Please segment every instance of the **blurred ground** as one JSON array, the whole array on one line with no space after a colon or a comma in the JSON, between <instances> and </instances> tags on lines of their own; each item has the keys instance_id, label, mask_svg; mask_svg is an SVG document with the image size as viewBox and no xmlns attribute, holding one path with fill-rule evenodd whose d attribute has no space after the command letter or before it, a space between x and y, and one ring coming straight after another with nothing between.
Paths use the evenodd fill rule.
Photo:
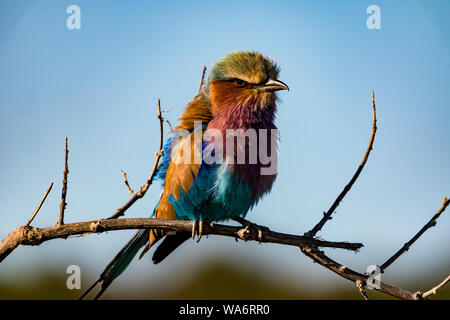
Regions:
<instances>
[{"instance_id":1,"label":"blurred ground","mask_svg":"<svg viewBox=\"0 0 450 320\"><path fill-rule=\"evenodd\" d=\"M270 270L266 270L266 275L260 272L255 274L249 265L244 267L224 261L212 261L204 263L196 273L186 272L187 281L177 286L167 286L161 281L138 288L128 285L121 285L120 290L111 290L105 294L104 299L361 299L359 293L350 282L343 280L341 285L331 288L314 288L310 281L305 278L305 286L295 287L287 281L272 281ZM82 290L67 290L66 285L66 278L60 273L49 269L39 271L39 276L33 281L15 281L0 279L0 299L77 299L83 290L87 288L87 283L83 285ZM419 281L414 280L410 283L404 286L411 290L431 287L435 284L423 279ZM436 295L433 299L450 299L450 286L447 286ZM388 299L391 297L369 290L368 295L373 299ZM94 279L96 275L92 274L87 278Z\"/></svg>"}]
</instances>

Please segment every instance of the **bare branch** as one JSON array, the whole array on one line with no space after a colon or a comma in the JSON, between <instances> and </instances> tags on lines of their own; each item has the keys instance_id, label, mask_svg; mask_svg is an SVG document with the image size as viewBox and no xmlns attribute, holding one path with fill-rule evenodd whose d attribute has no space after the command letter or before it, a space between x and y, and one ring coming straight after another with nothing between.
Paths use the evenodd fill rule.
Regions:
<instances>
[{"instance_id":1,"label":"bare branch","mask_svg":"<svg viewBox=\"0 0 450 320\"><path fill-rule=\"evenodd\" d=\"M326 213L324 211L323 217L313 228L304 235L313 237L320 231L327 221L332 219L331 216L344 198L355 182L358 178L366 163L373 146L375 136L377 128L376 123L376 108L375 103L374 92L372 89L372 101L373 117L372 132L368 147L361 163L354 175L350 181L336 199L330 208Z\"/></svg>"},{"instance_id":2,"label":"bare branch","mask_svg":"<svg viewBox=\"0 0 450 320\"><path fill-rule=\"evenodd\" d=\"M25 226L29 226L31 222L32 222L42 206L51 190L53 185L53 182L52 182L46 191L44 195L39 204L32 215L28 221L25 225Z\"/></svg>"},{"instance_id":3,"label":"bare branch","mask_svg":"<svg viewBox=\"0 0 450 320\"><path fill-rule=\"evenodd\" d=\"M129 184L127 178L126 171L125 173L122 169L121 172L121 173L124 180L124 182L131 196L134 196L134 193Z\"/></svg>"},{"instance_id":4,"label":"bare branch","mask_svg":"<svg viewBox=\"0 0 450 320\"><path fill-rule=\"evenodd\" d=\"M200 83L198 91L199 94L203 86L204 82L205 73L207 68L205 67L207 66L204 66L202 72L202 74Z\"/></svg>"},{"instance_id":5,"label":"bare branch","mask_svg":"<svg viewBox=\"0 0 450 320\"><path fill-rule=\"evenodd\" d=\"M125 218L123 219L108 219L68 224L46 228L37 228L22 226L17 228L0 243L0 263L19 245L39 245L48 240L72 236L106 232L115 230L134 229L158 229L191 232L193 221L171 220L144 218ZM368 276L352 270L334 261L316 248L321 247L341 248L351 250L358 250L363 244L342 242L332 242L314 239L310 237L286 234L270 231L264 233L264 237L260 239L258 232L248 228L242 233L242 227L229 226L217 224L211 226L205 223L203 234L219 235L235 238L239 237L246 241L255 241L269 243L274 243L299 247L303 253L326 268L355 283L359 280L365 286ZM421 298L415 293L383 283L382 282L378 291L402 299L416 300Z\"/></svg>"},{"instance_id":6,"label":"bare branch","mask_svg":"<svg viewBox=\"0 0 450 320\"><path fill-rule=\"evenodd\" d=\"M0 262L12 251L7 248L16 247L19 245L39 245L44 242L53 239L62 238L66 238L70 236L91 234L117 230L134 229L158 229L191 232L193 221L159 219L147 218L124 218L122 219L107 219L67 224L45 228L36 228L28 226L22 226L15 229L0 245ZM336 242L313 239L309 237L286 234L271 231L264 234L264 237L260 240L258 232L251 230L247 228L245 232L241 232L242 228L238 227L216 224L212 226L205 224L203 232L204 236L208 234L226 236L234 238L238 237L246 241L257 241L295 246L302 248L311 246L337 248L345 249L353 251L358 251L363 245L360 243Z\"/></svg>"},{"instance_id":7,"label":"bare branch","mask_svg":"<svg viewBox=\"0 0 450 320\"><path fill-rule=\"evenodd\" d=\"M160 99L158 99L157 110L158 110L157 117L159 121L160 125L160 140L158 152L156 151L154 164L149 176L145 184L141 187L139 191L135 193L127 203L120 208L116 210L116 213L107 219L116 219L124 215L127 210L139 199L143 197L152 183L157 171L160 159L163 155L163 144L164 130L163 126L164 124L164 120L161 113Z\"/></svg>"},{"instance_id":8,"label":"bare branch","mask_svg":"<svg viewBox=\"0 0 450 320\"><path fill-rule=\"evenodd\" d=\"M446 284L450 282L450 274L446 279L436 286L428 291L424 293L419 293L421 292L416 293L421 297L419 298L426 299L430 296L436 294L438 290L445 286Z\"/></svg>"},{"instance_id":9,"label":"bare branch","mask_svg":"<svg viewBox=\"0 0 450 320\"><path fill-rule=\"evenodd\" d=\"M364 275L344 266L333 260L327 256L321 251L314 247L301 248L303 253L317 263L339 275L340 276L357 284L357 281L361 281L361 284L365 286L367 283L368 275ZM390 285L383 282L380 282L379 288L375 288L376 290L394 297L405 300L417 300L418 298L416 294L407 290Z\"/></svg>"},{"instance_id":10,"label":"bare branch","mask_svg":"<svg viewBox=\"0 0 450 320\"><path fill-rule=\"evenodd\" d=\"M64 213L67 203L66 204L67 186L67 177L69 172L68 165L68 139L69 138L65 137L65 164L64 168L62 186L62 191L60 207L60 213L57 225L63 225L64 223Z\"/></svg>"},{"instance_id":11,"label":"bare branch","mask_svg":"<svg viewBox=\"0 0 450 320\"><path fill-rule=\"evenodd\" d=\"M443 213L450 202L446 197L444 197L443 202L439 210L411 240L404 244L402 248L398 251L390 258L384 263L379 267L383 271L388 267L396 260L405 252L409 250L410 246L426 231L430 228L436 225L436 221L442 213Z\"/></svg>"}]
</instances>

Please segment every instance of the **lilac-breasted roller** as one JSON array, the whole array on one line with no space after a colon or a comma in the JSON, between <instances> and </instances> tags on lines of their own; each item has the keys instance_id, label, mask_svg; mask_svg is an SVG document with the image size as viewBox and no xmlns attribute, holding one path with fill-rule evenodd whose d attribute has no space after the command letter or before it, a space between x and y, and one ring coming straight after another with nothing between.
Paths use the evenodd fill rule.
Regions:
<instances>
[{"instance_id":1,"label":"lilac-breasted roller","mask_svg":"<svg viewBox=\"0 0 450 320\"><path fill-rule=\"evenodd\" d=\"M192 234L201 237L203 220L212 222L230 219L245 223L244 218L250 209L266 194L270 191L276 177L276 171L262 174L262 170L268 165L258 156L263 148L265 153L272 149L277 96L276 91L289 89L287 85L278 80L279 69L274 61L257 52L241 51L228 54L212 66L207 83L187 106L179 119L179 123L165 144L162 162L157 171L157 178L162 180L163 190L159 200L152 214L153 218L190 220L195 221ZM145 246L141 257L158 241L163 240L153 254L153 263L159 263L192 235L185 232L168 232L153 230L140 230L125 246L109 264L95 284L101 283L101 291L96 297L100 296L113 280L123 272L141 248ZM238 132L245 137L235 146L235 139L228 140L229 132ZM208 149L210 158L205 159L205 153ZM246 134L247 132L257 133L253 136ZM200 140L194 138L200 134ZM264 131L266 135L258 134Z\"/></svg>"}]
</instances>

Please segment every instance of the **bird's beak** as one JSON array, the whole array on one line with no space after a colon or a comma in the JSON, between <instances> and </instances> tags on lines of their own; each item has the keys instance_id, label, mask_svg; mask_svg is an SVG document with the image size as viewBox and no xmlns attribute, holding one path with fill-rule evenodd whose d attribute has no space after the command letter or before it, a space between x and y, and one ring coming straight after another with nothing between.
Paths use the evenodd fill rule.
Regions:
<instances>
[{"instance_id":1,"label":"bird's beak","mask_svg":"<svg viewBox=\"0 0 450 320\"><path fill-rule=\"evenodd\" d=\"M289 90L289 88L286 84L279 80L277 80L269 79L268 81L259 87L259 90L263 92L270 92L282 90Z\"/></svg>"}]
</instances>

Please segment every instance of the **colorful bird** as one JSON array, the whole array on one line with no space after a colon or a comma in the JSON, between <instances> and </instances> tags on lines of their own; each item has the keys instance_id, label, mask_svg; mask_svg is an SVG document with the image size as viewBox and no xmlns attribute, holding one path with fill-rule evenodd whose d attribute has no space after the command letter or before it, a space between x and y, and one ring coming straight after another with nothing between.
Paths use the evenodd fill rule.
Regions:
<instances>
[{"instance_id":1,"label":"colorful bird","mask_svg":"<svg viewBox=\"0 0 450 320\"><path fill-rule=\"evenodd\" d=\"M163 190L151 218L190 220L194 221L192 233L154 230L139 230L109 264L99 278L83 296L87 294L97 283L101 283L101 289L96 298L100 296L112 282L116 278L124 271L141 248L145 246L140 258L158 241L163 240L155 251L152 259L155 264L160 262L191 236L201 238L204 221L213 222L230 219L237 221L244 225L251 223L244 219L248 212L264 195L270 191L276 177L276 169L263 172L268 166L267 157L270 150L272 160L276 161L277 130L274 124L277 98L276 91L289 90L288 86L278 79L279 69L274 61L257 52L241 51L231 53L216 62L211 69L208 81L193 100L187 106L179 119L179 123L165 144L163 158L156 177L162 180Z\"/></svg>"}]
</instances>

